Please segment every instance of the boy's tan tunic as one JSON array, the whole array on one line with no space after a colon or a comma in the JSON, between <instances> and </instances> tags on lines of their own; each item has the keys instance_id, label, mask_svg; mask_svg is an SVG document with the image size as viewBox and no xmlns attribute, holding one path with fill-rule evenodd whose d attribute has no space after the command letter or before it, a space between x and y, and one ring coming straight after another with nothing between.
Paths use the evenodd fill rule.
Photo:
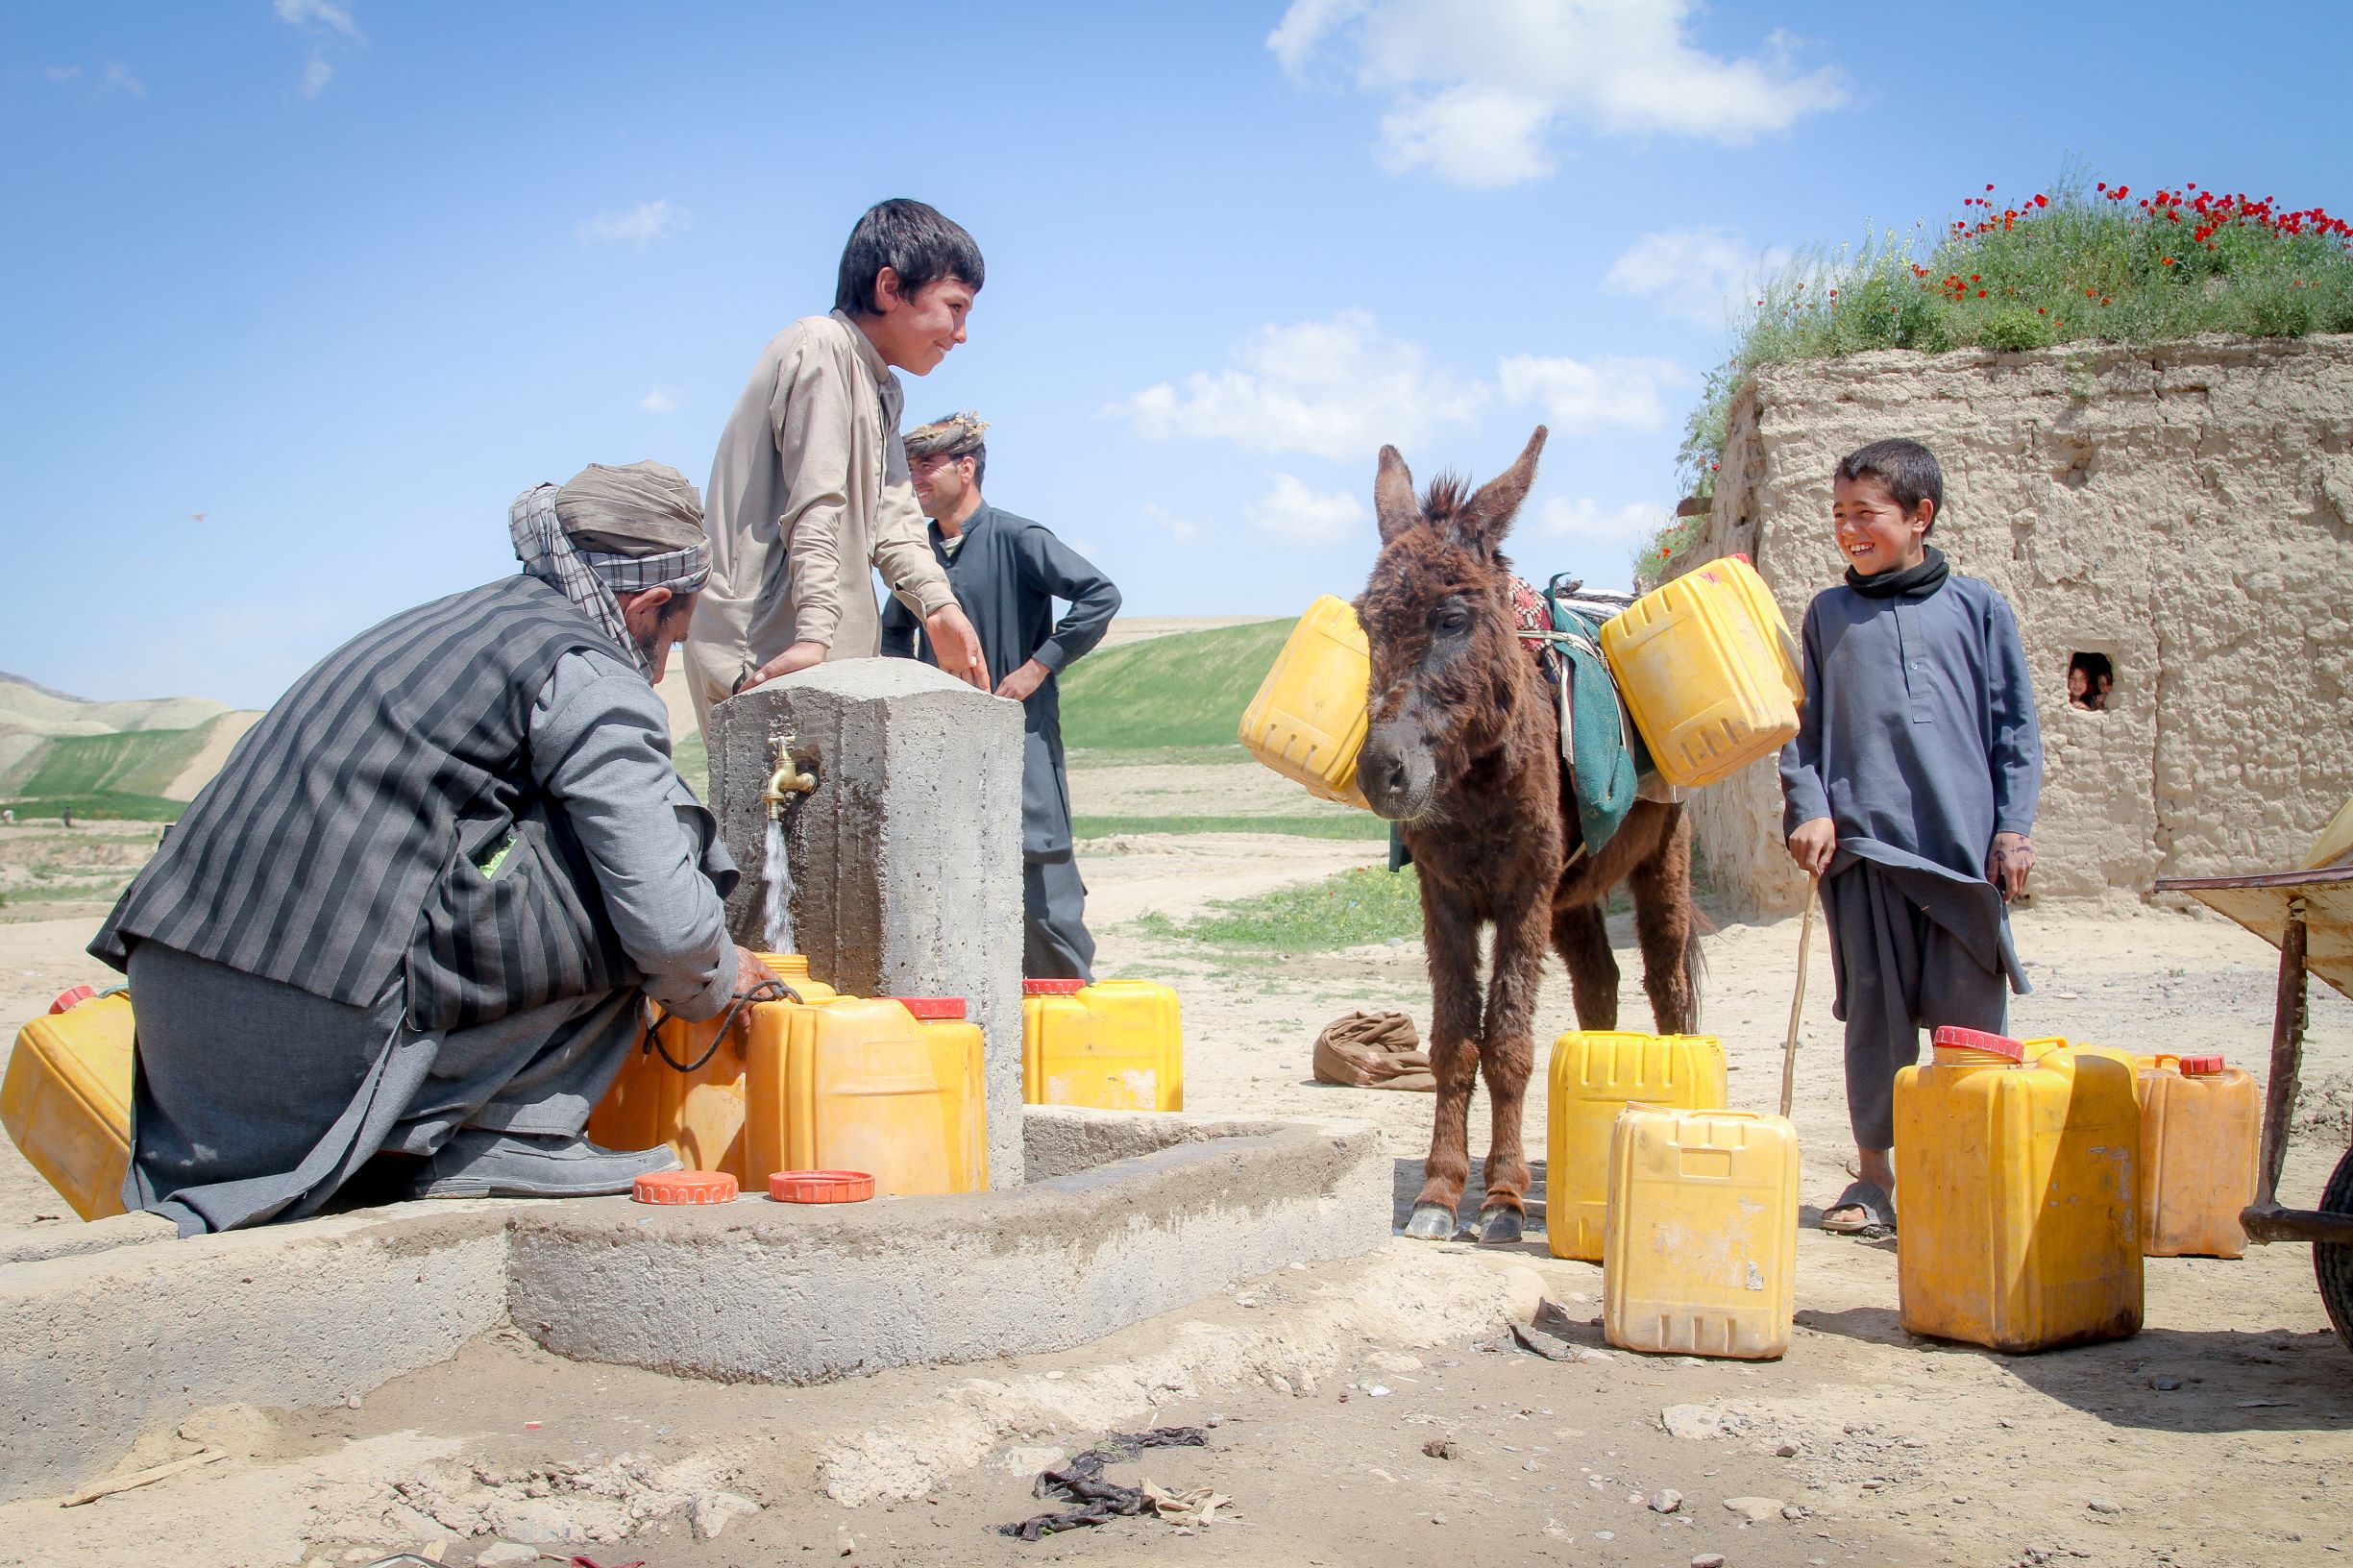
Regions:
<instances>
[{"instance_id":1,"label":"boy's tan tunic","mask_svg":"<svg viewBox=\"0 0 2353 1568\"><path fill-rule=\"evenodd\" d=\"M880 649L880 624L869 572L879 568L887 583L927 614L955 600L926 536L927 524L914 498L898 429L904 403L902 385L863 332L839 311L796 322L768 344L721 438L704 503L712 567L685 649L685 667L699 717L730 695L739 676L803 640L826 644L830 658L874 656Z\"/></svg>"}]
</instances>

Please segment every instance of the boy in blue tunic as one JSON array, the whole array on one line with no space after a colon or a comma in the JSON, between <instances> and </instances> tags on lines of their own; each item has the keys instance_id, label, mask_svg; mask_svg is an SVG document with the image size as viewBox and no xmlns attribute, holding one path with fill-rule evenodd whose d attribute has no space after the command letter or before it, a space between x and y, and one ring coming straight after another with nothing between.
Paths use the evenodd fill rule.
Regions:
<instances>
[{"instance_id":1,"label":"boy in blue tunic","mask_svg":"<svg viewBox=\"0 0 2353 1568\"><path fill-rule=\"evenodd\" d=\"M2004 905L2023 889L2034 861L2031 833L2043 769L2038 722L2015 619L2006 600L1983 581L1949 574L1944 553L1926 541L1943 502L1941 468L1924 445L1888 439L1851 453L1834 468L1833 523L1847 579L1815 598L1802 623L1806 696L1799 734L1780 753L1788 850L1799 867L1818 879L1829 932L1858 1176L1823 1216L1824 1229L1847 1233L1893 1227L1892 1093L1896 1072L1919 1060L1920 1029L1949 1025L2001 1031L2009 990L2029 990L2013 947Z\"/></svg>"}]
</instances>

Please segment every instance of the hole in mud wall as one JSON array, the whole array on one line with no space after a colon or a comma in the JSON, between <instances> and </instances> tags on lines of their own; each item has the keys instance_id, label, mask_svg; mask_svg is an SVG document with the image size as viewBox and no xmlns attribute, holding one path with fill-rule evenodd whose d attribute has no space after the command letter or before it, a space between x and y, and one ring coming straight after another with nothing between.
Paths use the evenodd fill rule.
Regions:
<instances>
[{"instance_id":1,"label":"hole in mud wall","mask_svg":"<svg viewBox=\"0 0 2353 1568\"><path fill-rule=\"evenodd\" d=\"M2070 707L2094 712L2105 711L2113 706L2114 666L2109 654L2096 651L2074 651L2071 656L2067 671L2067 691Z\"/></svg>"}]
</instances>

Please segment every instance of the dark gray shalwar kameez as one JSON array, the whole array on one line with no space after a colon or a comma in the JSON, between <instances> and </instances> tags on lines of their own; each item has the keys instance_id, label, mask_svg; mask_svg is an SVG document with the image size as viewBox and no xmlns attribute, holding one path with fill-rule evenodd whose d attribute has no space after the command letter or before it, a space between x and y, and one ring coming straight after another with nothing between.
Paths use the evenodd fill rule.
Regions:
<instances>
[{"instance_id":1,"label":"dark gray shalwar kameez","mask_svg":"<svg viewBox=\"0 0 2353 1568\"><path fill-rule=\"evenodd\" d=\"M1836 983L1835 1015L1846 1022L1846 1067L1851 1119L1859 1148L1892 1148L1892 1090L1896 1073L1920 1059L1920 1030L1950 1025L2000 1031L2006 1022L2006 990L2028 992L1998 892L1984 876L1997 832L2031 833L2041 780L2040 726L2012 609L1997 591L1975 579L1953 575L1925 594L1873 599L1842 584L1816 597L1802 624L1806 692L1799 734L1781 752L1785 836L1805 821L1828 816L1836 826L1837 851L1821 884Z\"/></svg>"},{"instance_id":2,"label":"dark gray shalwar kameez","mask_svg":"<svg viewBox=\"0 0 2353 1568\"><path fill-rule=\"evenodd\" d=\"M1023 817L1025 937L1023 972L1028 978L1092 978L1093 940L1084 924L1085 887L1075 863L1059 715L1058 674L1098 643L1122 601L1119 593L1104 574L1041 525L983 503L966 522L952 552L935 520L928 536L982 645L993 687L1032 657L1051 673L1024 702ZM883 616L883 652L936 663L927 646L918 652L919 619L903 602L894 599ZM1056 598L1071 605L1058 624L1052 616Z\"/></svg>"},{"instance_id":3,"label":"dark gray shalwar kameez","mask_svg":"<svg viewBox=\"0 0 2353 1568\"><path fill-rule=\"evenodd\" d=\"M715 1015L733 987L734 954L706 864L727 865L723 850L699 837L701 809L670 764L666 711L646 679L615 651L565 654L539 693L527 720L531 777L571 824L598 872L601 907L641 973L640 984L565 997L456 1029L419 1029L408 1022L406 976L397 970L373 1007L355 1007L148 941L131 948L127 977L140 1016L135 1099L135 1153L126 1180L125 1204L174 1218L185 1236L314 1214L376 1154L431 1155L461 1126L526 1135L577 1136L641 1033L647 995L691 1018Z\"/></svg>"}]
</instances>

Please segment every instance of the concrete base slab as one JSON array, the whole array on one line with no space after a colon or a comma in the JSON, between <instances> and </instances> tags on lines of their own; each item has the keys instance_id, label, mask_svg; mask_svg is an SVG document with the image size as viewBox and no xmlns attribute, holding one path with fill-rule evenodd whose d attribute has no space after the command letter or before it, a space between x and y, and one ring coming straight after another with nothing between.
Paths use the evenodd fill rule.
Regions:
<instances>
[{"instance_id":1,"label":"concrete base slab","mask_svg":"<svg viewBox=\"0 0 2353 1568\"><path fill-rule=\"evenodd\" d=\"M1361 1256L1387 1243L1389 1164L1377 1131L1353 1122L1294 1123L1031 1108L1025 1123L1026 1160L1043 1178L1010 1191L801 1210L757 1197L715 1209L653 1210L623 1200L406 1205L184 1241L135 1216L45 1237L0 1264L0 1502L65 1491L108 1473L135 1439L218 1405L312 1408L365 1394L510 1323L560 1355L733 1382L814 1383L885 1368L1037 1352L1084 1343L1288 1264Z\"/></svg>"}]
</instances>

